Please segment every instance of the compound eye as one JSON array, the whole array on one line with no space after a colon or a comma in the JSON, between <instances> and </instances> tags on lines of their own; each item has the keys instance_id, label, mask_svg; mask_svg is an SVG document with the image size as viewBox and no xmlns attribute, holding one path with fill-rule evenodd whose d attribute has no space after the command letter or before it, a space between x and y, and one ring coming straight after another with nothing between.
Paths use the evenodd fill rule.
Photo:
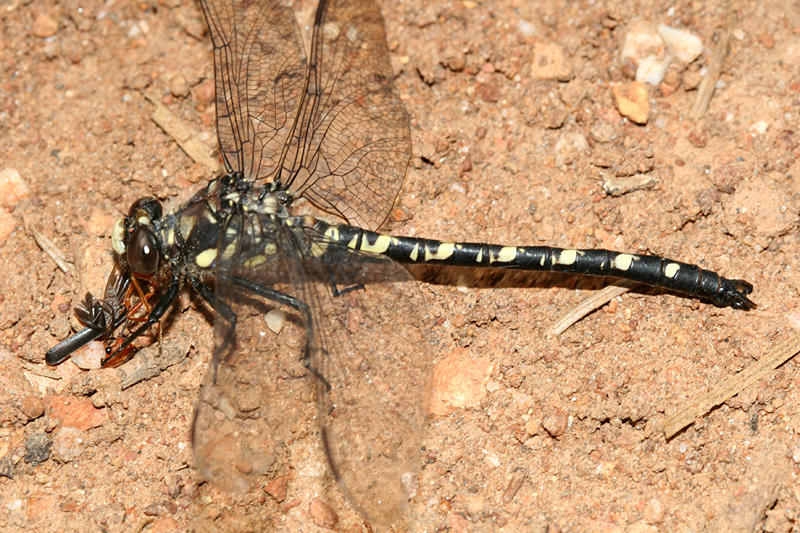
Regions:
<instances>
[{"instance_id":1,"label":"compound eye","mask_svg":"<svg viewBox=\"0 0 800 533\"><path fill-rule=\"evenodd\" d=\"M135 229L128 242L127 247L127 261L129 266L134 273L148 275L154 274L158 267L159 253L155 237L149 230L143 227L140 227Z\"/></svg>"}]
</instances>

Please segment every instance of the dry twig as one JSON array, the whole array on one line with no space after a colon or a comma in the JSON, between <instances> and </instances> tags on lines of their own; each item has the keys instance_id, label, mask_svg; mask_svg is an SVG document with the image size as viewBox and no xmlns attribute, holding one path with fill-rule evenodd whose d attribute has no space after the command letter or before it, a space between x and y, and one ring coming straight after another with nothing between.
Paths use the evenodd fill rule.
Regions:
<instances>
[{"instance_id":1,"label":"dry twig","mask_svg":"<svg viewBox=\"0 0 800 533\"><path fill-rule=\"evenodd\" d=\"M213 173L220 171L220 166L219 162L210 152L207 146L198 137L198 133L170 113L165 106L160 103L153 95L145 94L145 97L156 107L151 117L154 122L173 138L186 154L196 162L205 166Z\"/></svg>"},{"instance_id":2,"label":"dry twig","mask_svg":"<svg viewBox=\"0 0 800 533\"><path fill-rule=\"evenodd\" d=\"M760 359L704 395L698 391L693 395L698 399L685 407L666 421L663 430L668 440L699 417L703 416L714 407L722 403L768 375L771 371L780 366L800 351L800 335L796 335L777 346Z\"/></svg>"},{"instance_id":3,"label":"dry twig","mask_svg":"<svg viewBox=\"0 0 800 533\"><path fill-rule=\"evenodd\" d=\"M626 292L638 284L620 280L615 280L613 284L593 293L566 313L545 331L546 337L559 335L571 326L587 315L606 304L614 298Z\"/></svg>"},{"instance_id":4,"label":"dry twig","mask_svg":"<svg viewBox=\"0 0 800 533\"><path fill-rule=\"evenodd\" d=\"M721 36L713 52L707 68L706 73L698 87L698 91L688 116L693 120L697 120L703 116L707 110L717 82L720 76L724 62L727 57L733 29L733 16L731 13L727 20Z\"/></svg>"}]
</instances>

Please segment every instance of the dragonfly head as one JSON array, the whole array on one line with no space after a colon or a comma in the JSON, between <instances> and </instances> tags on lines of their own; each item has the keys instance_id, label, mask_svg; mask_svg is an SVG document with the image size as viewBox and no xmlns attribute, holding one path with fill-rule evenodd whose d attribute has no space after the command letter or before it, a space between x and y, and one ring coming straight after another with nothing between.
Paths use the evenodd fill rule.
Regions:
<instances>
[{"instance_id":1,"label":"dragonfly head","mask_svg":"<svg viewBox=\"0 0 800 533\"><path fill-rule=\"evenodd\" d=\"M120 219L114 227L112 234L112 248L124 261L133 273L144 276L151 276L157 272L161 253L155 233L155 224L162 216L162 207L158 200L152 197L144 197L133 203L127 216Z\"/></svg>"}]
</instances>

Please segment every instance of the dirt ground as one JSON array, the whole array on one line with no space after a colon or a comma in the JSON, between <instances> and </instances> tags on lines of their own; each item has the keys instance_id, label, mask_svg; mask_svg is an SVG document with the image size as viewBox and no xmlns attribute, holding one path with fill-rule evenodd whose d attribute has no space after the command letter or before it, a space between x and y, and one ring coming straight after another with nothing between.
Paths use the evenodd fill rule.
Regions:
<instances>
[{"instance_id":1,"label":"dirt ground","mask_svg":"<svg viewBox=\"0 0 800 533\"><path fill-rule=\"evenodd\" d=\"M554 338L544 330L601 285L569 277L523 277L496 289L480 281L467 287L420 282L419 289L436 320L438 392L450 403L429 422L410 511L412 531L790 531L800 529L800 373L792 360L666 441L662 424L687 403L754 362L800 327L798 220L800 129L800 1L621 2L433 1L381 2L398 90L412 117L413 158L388 228L397 233L455 240L610 249L665 255L752 282L757 309L747 312L715 307L689 298L642 289L624 294ZM43 364L44 352L76 328L72 310L87 290L101 293L110 264L110 231L134 199L150 194L176 204L204 184L209 174L152 121L147 92L195 130L208 148L215 145L210 42L198 7L192 0L94 1L0 0L0 251L0 528L7 531L371 530L338 491L325 470L310 397L289 455L253 493L234 497L204 483L195 466L188 434L192 412L212 346L211 314L200 301L184 294L158 349L139 353L158 362L148 378L123 389L125 368L84 371L70 361L54 369ZM621 42L630 29L649 24L684 28L701 39L704 52L689 65L673 61L658 86L646 85L649 110L644 125L623 118L612 88L629 87L636 65L620 60ZM731 45L707 111L696 120L689 114L718 42L727 35ZM633 179L650 187L613 196L602 185L613 178ZM42 236L64 254L67 274L43 251ZM302 20L310 20L311 6L300 5Z\"/></svg>"}]
</instances>

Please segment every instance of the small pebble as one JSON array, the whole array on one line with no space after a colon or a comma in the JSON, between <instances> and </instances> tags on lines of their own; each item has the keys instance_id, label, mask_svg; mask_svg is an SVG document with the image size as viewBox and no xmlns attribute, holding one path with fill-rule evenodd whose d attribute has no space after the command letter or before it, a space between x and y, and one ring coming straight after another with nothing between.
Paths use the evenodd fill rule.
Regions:
<instances>
[{"instance_id":1,"label":"small pebble","mask_svg":"<svg viewBox=\"0 0 800 533\"><path fill-rule=\"evenodd\" d=\"M43 49L44 54L47 59L53 59L57 57L60 53L60 48L59 44L54 40L48 41L44 44Z\"/></svg>"},{"instance_id":2,"label":"small pebble","mask_svg":"<svg viewBox=\"0 0 800 533\"><path fill-rule=\"evenodd\" d=\"M641 173L633 176L623 177L608 177L602 184L603 189L611 196L621 196L634 191L649 189L655 186L657 182L655 176L651 173Z\"/></svg>"},{"instance_id":3,"label":"small pebble","mask_svg":"<svg viewBox=\"0 0 800 533\"><path fill-rule=\"evenodd\" d=\"M466 65L466 56L461 51L448 54L444 60L444 65L452 71L457 72L463 71Z\"/></svg>"},{"instance_id":4,"label":"small pebble","mask_svg":"<svg viewBox=\"0 0 800 533\"><path fill-rule=\"evenodd\" d=\"M268 482L264 489L267 493L277 501L280 502L284 501L287 495L288 480L287 476L283 475L275 478Z\"/></svg>"},{"instance_id":5,"label":"small pebble","mask_svg":"<svg viewBox=\"0 0 800 533\"><path fill-rule=\"evenodd\" d=\"M756 134L763 135L768 129L769 125L766 121L758 121L751 126L750 130Z\"/></svg>"},{"instance_id":6,"label":"small pebble","mask_svg":"<svg viewBox=\"0 0 800 533\"><path fill-rule=\"evenodd\" d=\"M655 86L662 82L670 64L669 58L660 58L654 55L650 55L640 60L635 75L635 80L641 83L646 83Z\"/></svg>"},{"instance_id":7,"label":"small pebble","mask_svg":"<svg viewBox=\"0 0 800 533\"><path fill-rule=\"evenodd\" d=\"M21 200L30 195L30 190L18 171L10 166L0 170L0 207L2 207L13 210Z\"/></svg>"},{"instance_id":8,"label":"small pebble","mask_svg":"<svg viewBox=\"0 0 800 533\"><path fill-rule=\"evenodd\" d=\"M703 51L704 47L701 39L697 36L688 31L667 26L662 24L658 26L658 32L664 41L669 51L681 62L688 64L698 58Z\"/></svg>"},{"instance_id":9,"label":"small pebble","mask_svg":"<svg viewBox=\"0 0 800 533\"><path fill-rule=\"evenodd\" d=\"M635 81L618 85L612 86L612 91L614 96L615 104L620 114L637 124L646 124L649 117L649 109L648 92L646 86L642 83Z\"/></svg>"},{"instance_id":10,"label":"small pebble","mask_svg":"<svg viewBox=\"0 0 800 533\"><path fill-rule=\"evenodd\" d=\"M32 420L41 417L44 413L44 403L41 398L34 396L28 396L23 399L21 406L21 409L24 415L30 420Z\"/></svg>"},{"instance_id":11,"label":"small pebble","mask_svg":"<svg viewBox=\"0 0 800 533\"><path fill-rule=\"evenodd\" d=\"M693 146L700 148L704 147L707 143L707 136L703 131L699 130L694 130L688 134L688 139Z\"/></svg>"},{"instance_id":12,"label":"small pebble","mask_svg":"<svg viewBox=\"0 0 800 533\"><path fill-rule=\"evenodd\" d=\"M51 37L56 34L58 27L58 23L54 18L46 14L42 14L34 22L30 33L36 37L45 38Z\"/></svg>"},{"instance_id":13,"label":"small pebble","mask_svg":"<svg viewBox=\"0 0 800 533\"><path fill-rule=\"evenodd\" d=\"M108 411L104 409L98 409L93 405L92 400L87 397L74 397L54 396L49 399L50 416L62 420L62 427L73 427L82 431L101 426L108 418Z\"/></svg>"},{"instance_id":14,"label":"small pebble","mask_svg":"<svg viewBox=\"0 0 800 533\"><path fill-rule=\"evenodd\" d=\"M130 89L136 90L140 90L146 88L151 84L152 80L148 75L144 74L140 74L128 79L124 82L124 86Z\"/></svg>"},{"instance_id":15,"label":"small pebble","mask_svg":"<svg viewBox=\"0 0 800 533\"><path fill-rule=\"evenodd\" d=\"M775 41L772 35L767 33L763 33L758 36L758 40L764 48L768 49L772 49L775 45Z\"/></svg>"},{"instance_id":16,"label":"small pebble","mask_svg":"<svg viewBox=\"0 0 800 533\"><path fill-rule=\"evenodd\" d=\"M326 503L318 499L314 499L309 506L309 514L316 525L323 528L333 529L338 521L338 516L332 508Z\"/></svg>"},{"instance_id":17,"label":"small pebble","mask_svg":"<svg viewBox=\"0 0 800 533\"><path fill-rule=\"evenodd\" d=\"M83 431L73 427L63 427L58 430L53 440L52 447L52 452L54 460L64 463L71 462L80 457L84 450L84 445L85 435Z\"/></svg>"},{"instance_id":18,"label":"small pebble","mask_svg":"<svg viewBox=\"0 0 800 533\"><path fill-rule=\"evenodd\" d=\"M682 79L682 84L685 90L688 91L697 89L697 88L702 80L702 76L698 70L687 69L683 74Z\"/></svg>"},{"instance_id":19,"label":"small pebble","mask_svg":"<svg viewBox=\"0 0 800 533\"><path fill-rule=\"evenodd\" d=\"M267 326L273 333L278 334L282 331L286 321L286 313L279 309L273 309L266 313L265 317L265 321Z\"/></svg>"},{"instance_id":20,"label":"small pebble","mask_svg":"<svg viewBox=\"0 0 800 533\"><path fill-rule=\"evenodd\" d=\"M496 82L491 82L489 83L480 83L475 86L475 90L478 96L483 100L490 103L496 103L499 99L500 89Z\"/></svg>"},{"instance_id":21,"label":"small pebble","mask_svg":"<svg viewBox=\"0 0 800 533\"><path fill-rule=\"evenodd\" d=\"M524 425L525 431L528 435L532 436L537 434L542 423L542 419L535 417L531 417L526 421Z\"/></svg>"},{"instance_id":22,"label":"small pebble","mask_svg":"<svg viewBox=\"0 0 800 533\"><path fill-rule=\"evenodd\" d=\"M25 462L33 466L40 464L47 460L50 454L52 443L49 436L45 433L36 433L29 436L25 445L25 453L23 459Z\"/></svg>"},{"instance_id":23,"label":"small pebble","mask_svg":"<svg viewBox=\"0 0 800 533\"><path fill-rule=\"evenodd\" d=\"M638 64L646 57L650 56L663 57L664 42L654 26L654 25L646 21L638 19L634 19L629 25L623 39L620 55L621 59L631 59L634 63Z\"/></svg>"},{"instance_id":24,"label":"small pebble","mask_svg":"<svg viewBox=\"0 0 800 533\"><path fill-rule=\"evenodd\" d=\"M585 136L579 131L566 131L559 136L555 146L555 163L557 168L562 168L570 164L590 151L590 146Z\"/></svg>"},{"instance_id":25,"label":"small pebble","mask_svg":"<svg viewBox=\"0 0 800 533\"><path fill-rule=\"evenodd\" d=\"M517 24L517 28L523 35L527 36L531 36L536 33L536 29L534 25L529 22L525 20L519 20Z\"/></svg>"},{"instance_id":26,"label":"small pebble","mask_svg":"<svg viewBox=\"0 0 800 533\"><path fill-rule=\"evenodd\" d=\"M598 143L609 143L619 138L620 134L619 130L607 122L603 121L597 121L590 131L591 138Z\"/></svg>"},{"instance_id":27,"label":"small pebble","mask_svg":"<svg viewBox=\"0 0 800 533\"><path fill-rule=\"evenodd\" d=\"M556 438L563 435L567 427L568 418L565 412L558 408L553 408L544 418L542 422L542 426L552 437Z\"/></svg>"},{"instance_id":28,"label":"small pebble","mask_svg":"<svg viewBox=\"0 0 800 533\"><path fill-rule=\"evenodd\" d=\"M169 89L171 94L177 98L183 98L187 96L190 92L190 88L187 80L184 76L180 74L176 74L170 79L169 84Z\"/></svg>"},{"instance_id":29,"label":"small pebble","mask_svg":"<svg viewBox=\"0 0 800 533\"><path fill-rule=\"evenodd\" d=\"M530 75L532 79L539 80L548 80L569 81L573 76L572 63L562 46L556 43L536 42L533 48L533 55L530 65Z\"/></svg>"}]
</instances>

